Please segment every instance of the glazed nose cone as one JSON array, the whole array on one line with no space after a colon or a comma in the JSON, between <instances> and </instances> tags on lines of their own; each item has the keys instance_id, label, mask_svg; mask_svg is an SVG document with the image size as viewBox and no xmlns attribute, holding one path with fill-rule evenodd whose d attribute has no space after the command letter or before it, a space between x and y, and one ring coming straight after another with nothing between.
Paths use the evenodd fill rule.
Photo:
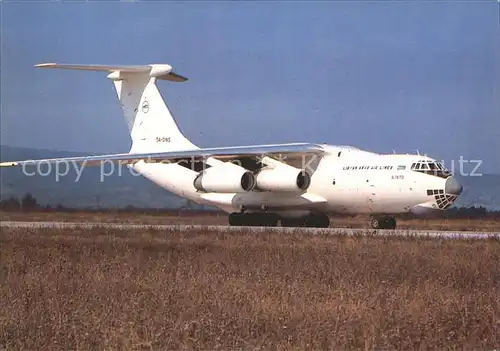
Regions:
<instances>
[{"instance_id":1,"label":"glazed nose cone","mask_svg":"<svg viewBox=\"0 0 500 351\"><path fill-rule=\"evenodd\" d=\"M457 181L455 177L451 176L446 180L445 187L445 193L447 194L456 195L460 195L463 189L462 185Z\"/></svg>"}]
</instances>

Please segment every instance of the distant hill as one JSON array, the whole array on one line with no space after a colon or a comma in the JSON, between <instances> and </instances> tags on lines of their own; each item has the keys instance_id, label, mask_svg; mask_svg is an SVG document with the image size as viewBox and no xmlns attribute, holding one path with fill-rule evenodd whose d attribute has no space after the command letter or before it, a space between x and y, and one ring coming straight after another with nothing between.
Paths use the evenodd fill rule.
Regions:
<instances>
[{"instance_id":1,"label":"distant hill","mask_svg":"<svg viewBox=\"0 0 500 351\"><path fill-rule=\"evenodd\" d=\"M77 172L71 169L66 177L62 177L57 183L54 173L47 177L37 176L25 176L20 168L4 168L0 170L0 197L3 199L11 196L20 197L30 191L41 204L62 205L69 207L125 207L129 205L146 208L178 208L186 205L187 201L169 192L140 176L133 176L127 168L123 167L120 175L117 170L112 176L106 177L101 183L99 167L86 167L82 173L81 179L76 183ZM500 210L500 174L487 174L479 177L458 177L465 188L456 206L482 206L490 209ZM16 160L79 156L89 155L82 153L68 152L1 146L0 153L0 160ZM40 170L45 171L46 167Z\"/></svg>"},{"instance_id":2,"label":"distant hill","mask_svg":"<svg viewBox=\"0 0 500 351\"><path fill-rule=\"evenodd\" d=\"M456 206L461 207L482 206L492 210L500 210L500 174L484 174L481 176L456 176L464 188L463 192L457 201Z\"/></svg>"}]
</instances>

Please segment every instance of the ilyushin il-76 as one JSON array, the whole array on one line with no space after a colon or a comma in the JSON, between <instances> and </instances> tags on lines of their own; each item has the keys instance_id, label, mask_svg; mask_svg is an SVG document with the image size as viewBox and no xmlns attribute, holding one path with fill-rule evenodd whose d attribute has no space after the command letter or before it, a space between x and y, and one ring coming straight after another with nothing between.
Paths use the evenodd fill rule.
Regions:
<instances>
[{"instance_id":1,"label":"ilyushin il-76","mask_svg":"<svg viewBox=\"0 0 500 351\"><path fill-rule=\"evenodd\" d=\"M2 162L1 166L27 166L43 163L71 162L87 166L98 165L104 162L114 162L126 165L168 191L198 203L214 206L228 213L230 226L270 226L329 227L329 214L370 214L372 229L394 229L396 225L395 215L405 213L423 214L445 210L454 203L462 191L462 186L441 162L427 156L404 154L382 154L361 150L355 147L310 143L298 143L201 148L193 144L180 130L157 87L158 81L183 82L188 79L176 73L169 64L125 66L85 65L46 63L35 67L68 69L105 72L114 85L131 135L132 145L129 153L95 156Z\"/></svg>"}]
</instances>

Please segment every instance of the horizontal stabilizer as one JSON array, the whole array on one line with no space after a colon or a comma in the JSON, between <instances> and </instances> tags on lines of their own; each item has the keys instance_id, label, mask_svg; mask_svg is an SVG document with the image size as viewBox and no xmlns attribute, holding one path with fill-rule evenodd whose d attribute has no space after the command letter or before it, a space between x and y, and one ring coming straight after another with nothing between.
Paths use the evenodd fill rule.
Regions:
<instances>
[{"instance_id":1,"label":"horizontal stabilizer","mask_svg":"<svg viewBox=\"0 0 500 351\"><path fill-rule=\"evenodd\" d=\"M187 78L173 72L171 66L167 64L132 65L103 65L81 64L69 64L47 63L43 63L34 66L40 68L53 68L75 70L111 72L148 74L152 77L155 77L159 79L180 82L187 81Z\"/></svg>"}]
</instances>

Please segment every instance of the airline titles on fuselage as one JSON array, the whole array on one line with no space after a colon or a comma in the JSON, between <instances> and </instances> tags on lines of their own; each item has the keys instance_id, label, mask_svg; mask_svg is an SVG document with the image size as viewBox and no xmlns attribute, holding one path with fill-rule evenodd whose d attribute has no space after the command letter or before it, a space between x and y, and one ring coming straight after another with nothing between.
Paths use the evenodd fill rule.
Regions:
<instances>
[{"instance_id":1,"label":"airline titles on fuselage","mask_svg":"<svg viewBox=\"0 0 500 351\"><path fill-rule=\"evenodd\" d=\"M364 166L345 166L344 165L343 170L390 170L394 169L394 166L378 166L376 165L368 166L362 165ZM399 165L398 170L404 170L406 167L402 168Z\"/></svg>"}]
</instances>

